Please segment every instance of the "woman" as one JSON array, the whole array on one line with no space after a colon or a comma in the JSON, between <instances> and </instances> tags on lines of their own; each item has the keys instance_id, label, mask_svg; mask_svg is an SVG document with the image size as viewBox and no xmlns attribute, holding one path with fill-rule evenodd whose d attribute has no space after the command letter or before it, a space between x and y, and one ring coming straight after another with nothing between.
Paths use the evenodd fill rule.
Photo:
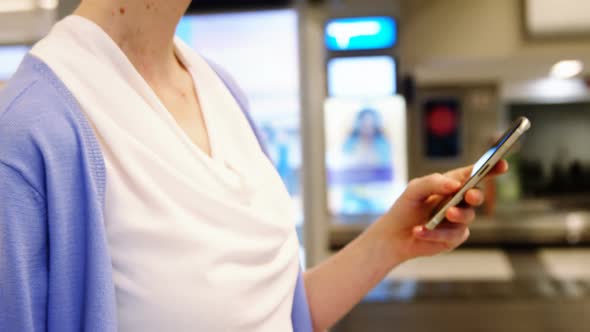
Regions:
<instances>
[{"instance_id":1,"label":"woman","mask_svg":"<svg viewBox=\"0 0 590 332\"><path fill-rule=\"evenodd\" d=\"M35 46L0 96L0 331L289 331L322 331L335 323L394 267L414 257L434 254L457 247L468 237L468 225L474 218L473 208L448 210L448 223L432 232L422 227L438 198L456 191L469 173L469 168L413 180L395 205L350 245L318 267L300 274L293 214L286 191L262 150L240 107L241 99L229 80L224 80L200 57L173 37L176 25L191 1L187 0L84 0L74 14L56 25L49 35ZM471 190L465 199L473 206L483 203L483 194L477 190ZM507 163L500 163L495 174L506 171Z\"/></svg>"},{"instance_id":2,"label":"woman","mask_svg":"<svg viewBox=\"0 0 590 332\"><path fill-rule=\"evenodd\" d=\"M379 113L373 109L368 108L362 110L358 113L354 124L354 128L346 140L343 147L343 154L347 156L350 161L344 161L355 166L359 165L373 167L379 167L390 168L392 160L391 152L391 147L383 131L382 124Z\"/></svg>"},{"instance_id":3,"label":"woman","mask_svg":"<svg viewBox=\"0 0 590 332\"><path fill-rule=\"evenodd\" d=\"M385 134L380 114L375 110L370 108L366 108L359 111L354 122L352 130L344 142L342 149L342 159L338 166L345 170L342 174L332 179L342 183L342 214L366 214L375 215L380 214L387 210L392 200L385 200L381 193L375 190L375 186L387 186L387 190L393 195L392 187L396 175L393 167L392 146ZM352 180L351 173L357 175L356 179Z\"/></svg>"}]
</instances>

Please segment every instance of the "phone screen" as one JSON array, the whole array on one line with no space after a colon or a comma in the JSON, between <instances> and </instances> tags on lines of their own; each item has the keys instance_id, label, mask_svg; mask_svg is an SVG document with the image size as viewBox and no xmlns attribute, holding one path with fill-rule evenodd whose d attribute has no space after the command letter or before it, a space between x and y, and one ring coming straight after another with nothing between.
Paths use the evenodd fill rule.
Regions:
<instances>
[{"instance_id":1,"label":"phone screen","mask_svg":"<svg viewBox=\"0 0 590 332\"><path fill-rule=\"evenodd\" d=\"M504 136L499 139L491 148L489 148L475 164L471 173L471 177L477 174L481 169L491 158L496 152L499 148L519 127L521 122L519 120L511 129L506 132Z\"/></svg>"}]
</instances>

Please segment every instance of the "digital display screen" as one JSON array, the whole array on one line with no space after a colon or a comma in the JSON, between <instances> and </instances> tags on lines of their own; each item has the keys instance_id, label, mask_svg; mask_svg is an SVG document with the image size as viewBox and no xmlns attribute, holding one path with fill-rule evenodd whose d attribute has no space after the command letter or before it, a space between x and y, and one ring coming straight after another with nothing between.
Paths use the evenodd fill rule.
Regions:
<instances>
[{"instance_id":1,"label":"digital display screen","mask_svg":"<svg viewBox=\"0 0 590 332\"><path fill-rule=\"evenodd\" d=\"M427 157L432 159L447 158L457 158L461 152L460 137L460 132L461 116L459 99L454 98L438 98L429 100L425 103L424 118L425 148Z\"/></svg>"},{"instance_id":2,"label":"digital display screen","mask_svg":"<svg viewBox=\"0 0 590 332\"><path fill-rule=\"evenodd\" d=\"M399 96L391 96L362 101L346 98L331 98L326 101L325 108L326 172L329 208L332 215L343 217L338 219L345 223L348 216L371 215L379 215L386 212L406 187L408 180L406 122L406 107L404 99Z\"/></svg>"},{"instance_id":3,"label":"digital display screen","mask_svg":"<svg viewBox=\"0 0 590 332\"><path fill-rule=\"evenodd\" d=\"M395 20L390 17L355 17L353 18L340 18L331 20L326 24L325 31L325 42L328 50L335 51L372 50L390 48L396 44L397 40L397 25Z\"/></svg>"},{"instance_id":4,"label":"digital display screen","mask_svg":"<svg viewBox=\"0 0 590 332\"><path fill-rule=\"evenodd\" d=\"M12 45L10 46L0 46L0 81L7 81L16 71L21 62L29 50L29 46L19 45Z\"/></svg>"},{"instance_id":5,"label":"digital display screen","mask_svg":"<svg viewBox=\"0 0 590 332\"><path fill-rule=\"evenodd\" d=\"M334 58L329 61L327 67L328 93L330 97L354 97L367 98L391 96L397 93L397 76L395 59L389 56L365 56L363 57L344 57Z\"/></svg>"}]
</instances>

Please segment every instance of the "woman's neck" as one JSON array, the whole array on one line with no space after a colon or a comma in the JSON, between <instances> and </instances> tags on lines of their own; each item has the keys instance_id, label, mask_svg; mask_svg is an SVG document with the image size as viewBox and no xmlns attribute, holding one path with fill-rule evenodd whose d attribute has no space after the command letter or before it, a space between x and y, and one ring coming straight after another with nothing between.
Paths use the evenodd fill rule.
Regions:
<instances>
[{"instance_id":1,"label":"woman's neck","mask_svg":"<svg viewBox=\"0 0 590 332\"><path fill-rule=\"evenodd\" d=\"M177 24L190 4L190 0L175 0L171 1L161 0L83 0L74 14L87 18L99 25L118 45L141 74L147 79L164 79L169 75L171 67L179 65L174 53L174 36Z\"/></svg>"}]
</instances>

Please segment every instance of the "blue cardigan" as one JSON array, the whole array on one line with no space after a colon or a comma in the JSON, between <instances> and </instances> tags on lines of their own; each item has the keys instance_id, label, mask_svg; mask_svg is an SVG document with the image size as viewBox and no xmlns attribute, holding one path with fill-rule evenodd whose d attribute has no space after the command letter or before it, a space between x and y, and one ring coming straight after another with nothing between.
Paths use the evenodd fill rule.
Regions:
<instances>
[{"instance_id":1,"label":"blue cardigan","mask_svg":"<svg viewBox=\"0 0 590 332\"><path fill-rule=\"evenodd\" d=\"M24 60L17 72L0 93L0 331L117 331L115 295L111 263L104 225L103 212L106 175L100 147L92 129L73 96L46 64L29 54ZM292 317L294 331L312 331L311 318L300 273L296 286ZM227 76L216 68L245 113L246 105L239 91Z\"/></svg>"}]
</instances>

